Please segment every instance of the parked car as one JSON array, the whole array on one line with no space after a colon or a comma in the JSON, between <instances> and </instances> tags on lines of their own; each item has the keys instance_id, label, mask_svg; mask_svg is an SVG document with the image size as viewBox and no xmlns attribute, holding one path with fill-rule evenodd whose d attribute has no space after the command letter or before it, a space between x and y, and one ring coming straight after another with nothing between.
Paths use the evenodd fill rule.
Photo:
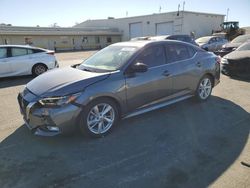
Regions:
<instances>
[{"instance_id":1,"label":"parked car","mask_svg":"<svg viewBox=\"0 0 250 188\"><path fill-rule=\"evenodd\" d=\"M101 50L89 58L76 68L69 67L50 71L34 79L26 85L25 90L18 95L18 100L23 117L29 129L33 130L36 135L52 136L58 134L65 133L78 126L83 133L95 137L99 137L105 135L110 132L117 123L120 118L126 118L141 114L195 96L201 101L207 100L211 94L213 87L219 83L220 73L220 66L218 57L212 53L203 50L196 46L181 42L167 40L169 41L134 41L118 43L109 46Z\"/></svg>"},{"instance_id":2,"label":"parked car","mask_svg":"<svg viewBox=\"0 0 250 188\"><path fill-rule=\"evenodd\" d=\"M246 42L240 46L234 51L228 54L222 58L221 65L221 71L222 73L230 76L235 76L233 75L240 76L246 76L250 77L250 42Z\"/></svg>"},{"instance_id":3,"label":"parked car","mask_svg":"<svg viewBox=\"0 0 250 188\"><path fill-rule=\"evenodd\" d=\"M199 46L205 50L213 52L220 50L224 44L226 44L228 41L225 39L221 37L215 36L204 36L206 37L202 37L195 40L195 41Z\"/></svg>"},{"instance_id":4,"label":"parked car","mask_svg":"<svg viewBox=\"0 0 250 188\"><path fill-rule=\"evenodd\" d=\"M55 68L59 66L56 59L54 55L54 51L52 51L45 49L39 48L23 45L0 45L0 77L18 76L23 75L27 75L32 74L35 76L37 76L41 74L50 69L51 69Z\"/></svg>"},{"instance_id":5,"label":"parked car","mask_svg":"<svg viewBox=\"0 0 250 188\"><path fill-rule=\"evenodd\" d=\"M249 40L250 40L250 34L245 34L247 35L242 35L237 37L233 40L230 42L223 45L221 50L217 51L216 54L221 56L222 57L227 54L233 51L239 47L241 45Z\"/></svg>"},{"instance_id":6,"label":"parked car","mask_svg":"<svg viewBox=\"0 0 250 188\"><path fill-rule=\"evenodd\" d=\"M151 37L148 39L153 40L176 40L185 42L190 43L194 45L198 46L198 45L195 41L190 35L182 34L183 35L179 34L181 35L167 35L157 36Z\"/></svg>"}]
</instances>

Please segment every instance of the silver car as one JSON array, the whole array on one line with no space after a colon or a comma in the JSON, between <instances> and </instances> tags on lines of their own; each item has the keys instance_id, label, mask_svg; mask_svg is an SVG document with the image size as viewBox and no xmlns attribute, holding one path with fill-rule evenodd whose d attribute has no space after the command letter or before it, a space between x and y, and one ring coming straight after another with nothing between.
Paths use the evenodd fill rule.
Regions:
<instances>
[{"instance_id":1,"label":"silver car","mask_svg":"<svg viewBox=\"0 0 250 188\"><path fill-rule=\"evenodd\" d=\"M202 48L207 51L210 51L214 52L220 50L224 44L225 44L229 42L225 39L217 36L205 36L207 37L202 37L195 40L196 43Z\"/></svg>"},{"instance_id":2,"label":"silver car","mask_svg":"<svg viewBox=\"0 0 250 188\"><path fill-rule=\"evenodd\" d=\"M54 51L49 50L30 46L26 45L0 45L0 78L3 77L17 76L26 75L31 75L37 76L51 69L58 68L59 66L54 54Z\"/></svg>"},{"instance_id":3,"label":"silver car","mask_svg":"<svg viewBox=\"0 0 250 188\"><path fill-rule=\"evenodd\" d=\"M204 101L208 99L211 94L213 87L219 83L220 73L220 60L213 53L207 52L193 45L176 41L131 41L111 45L99 51L76 68L71 67L50 71L39 76L27 84L23 92L18 95L18 100L24 120L29 129L33 130L36 135L51 136L71 131L79 128L83 134L95 137L100 137L110 132L115 126L120 118L127 118L160 108L194 96L200 101Z\"/></svg>"}]
</instances>

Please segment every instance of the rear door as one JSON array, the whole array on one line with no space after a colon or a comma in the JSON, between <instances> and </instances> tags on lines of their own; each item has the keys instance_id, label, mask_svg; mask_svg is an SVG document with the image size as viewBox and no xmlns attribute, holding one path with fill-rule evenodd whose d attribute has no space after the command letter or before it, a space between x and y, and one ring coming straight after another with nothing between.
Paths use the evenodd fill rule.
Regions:
<instances>
[{"instance_id":1,"label":"rear door","mask_svg":"<svg viewBox=\"0 0 250 188\"><path fill-rule=\"evenodd\" d=\"M11 67L8 56L8 48L6 47L0 47L0 77L10 76L11 72Z\"/></svg>"},{"instance_id":2,"label":"rear door","mask_svg":"<svg viewBox=\"0 0 250 188\"><path fill-rule=\"evenodd\" d=\"M166 53L168 64L174 66L171 68L175 71L173 73L172 71L173 81L173 94L177 95L182 95L187 94L193 91L194 88L196 88L198 82L201 74L202 72L202 67L201 69L202 64L195 57L197 52L194 48L188 45L179 43L177 44L178 43L174 44L169 44L165 45Z\"/></svg>"},{"instance_id":3,"label":"rear door","mask_svg":"<svg viewBox=\"0 0 250 188\"><path fill-rule=\"evenodd\" d=\"M126 73L125 77L126 83L127 100L128 110L130 111L148 104L158 99L171 95L172 91L172 79L169 75L167 68L166 59L165 57L164 46L160 45L155 45L146 48L140 53L131 65L131 66L136 63L139 62L146 64L148 66L148 70L143 73Z\"/></svg>"},{"instance_id":4,"label":"rear door","mask_svg":"<svg viewBox=\"0 0 250 188\"><path fill-rule=\"evenodd\" d=\"M18 47L11 47L10 49L11 53L11 57L9 58L11 65L11 67L13 75L20 75L29 74L31 73L32 63L32 59L30 56L31 53L32 55L32 50L30 49Z\"/></svg>"}]
</instances>

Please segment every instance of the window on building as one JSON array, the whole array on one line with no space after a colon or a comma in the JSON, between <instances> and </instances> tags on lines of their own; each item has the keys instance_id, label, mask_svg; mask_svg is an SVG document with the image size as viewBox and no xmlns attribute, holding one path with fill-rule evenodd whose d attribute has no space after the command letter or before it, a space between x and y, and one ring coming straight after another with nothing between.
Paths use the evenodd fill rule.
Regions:
<instances>
[{"instance_id":1,"label":"window on building","mask_svg":"<svg viewBox=\"0 0 250 188\"><path fill-rule=\"evenodd\" d=\"M95 38L95 43L98 44L100 43L100 38L101 37L97 36Z\"/></svg>"},{"instance_id":2,"label":"window on building","mask_svg":"<svg viewBox=\"0 0 250 188\"><path fill-rule=\"evenodd\" d=\"M83 37L82 42L84 43L88 43L88 37Z\"/></svg>"},{"instance_id":3,"label":"window on building","mask_svg":"<svg viewBox=\"0 0 250 188\"><path fill-rule=\"evenodd\" d=\"M7 48L0 48L0 59L8 57L7 56Z\"/></svg>"},{"instance_id":4,"label":"window on building","mask_svg":"<svg viewBox=\"0 0 250 188\"><path fill-rule=\"evenodd\" d=\"M27 37L25 39L25 44L30 45L32 45L33 44L32 39L33 38Z\"/></svg>"},{"instance_id":5,"label":"window on building","mask_svg":"<svg viewBox=\"0 0 250 188\"><path fill-rule=\"evenodd\" d=\"M112 38L111 37L107 37L107 43L112 43Z\"/></svg>"}]
</instances>

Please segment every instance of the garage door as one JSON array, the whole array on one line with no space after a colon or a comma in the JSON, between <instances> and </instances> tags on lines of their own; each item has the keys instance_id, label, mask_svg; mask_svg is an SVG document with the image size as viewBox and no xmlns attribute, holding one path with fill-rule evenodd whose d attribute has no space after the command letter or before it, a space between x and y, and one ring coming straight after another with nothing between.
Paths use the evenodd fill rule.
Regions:
<instances>
[{"instance_id":1,"label":"garage door","mask_svg":"<svg viewBox=\"0 0 250 188\"><path fill-rule=\"evenodd\" d=\"M130 38L140 37L143 36L142 29L142 22L137 22L139 23L133 23L129 24L129 30Z\"/></svg>"},{"instance_id":2,"label":"garage door","mask_svg":"<svg viewBox=\"0 0 250 188\"><path fill-rule=\"evenodd\" d=\"M157 23L156 26L156 35L169 35L173 34L173 22L165 22L163 23Z\"/></svg>"}]
</instances>

